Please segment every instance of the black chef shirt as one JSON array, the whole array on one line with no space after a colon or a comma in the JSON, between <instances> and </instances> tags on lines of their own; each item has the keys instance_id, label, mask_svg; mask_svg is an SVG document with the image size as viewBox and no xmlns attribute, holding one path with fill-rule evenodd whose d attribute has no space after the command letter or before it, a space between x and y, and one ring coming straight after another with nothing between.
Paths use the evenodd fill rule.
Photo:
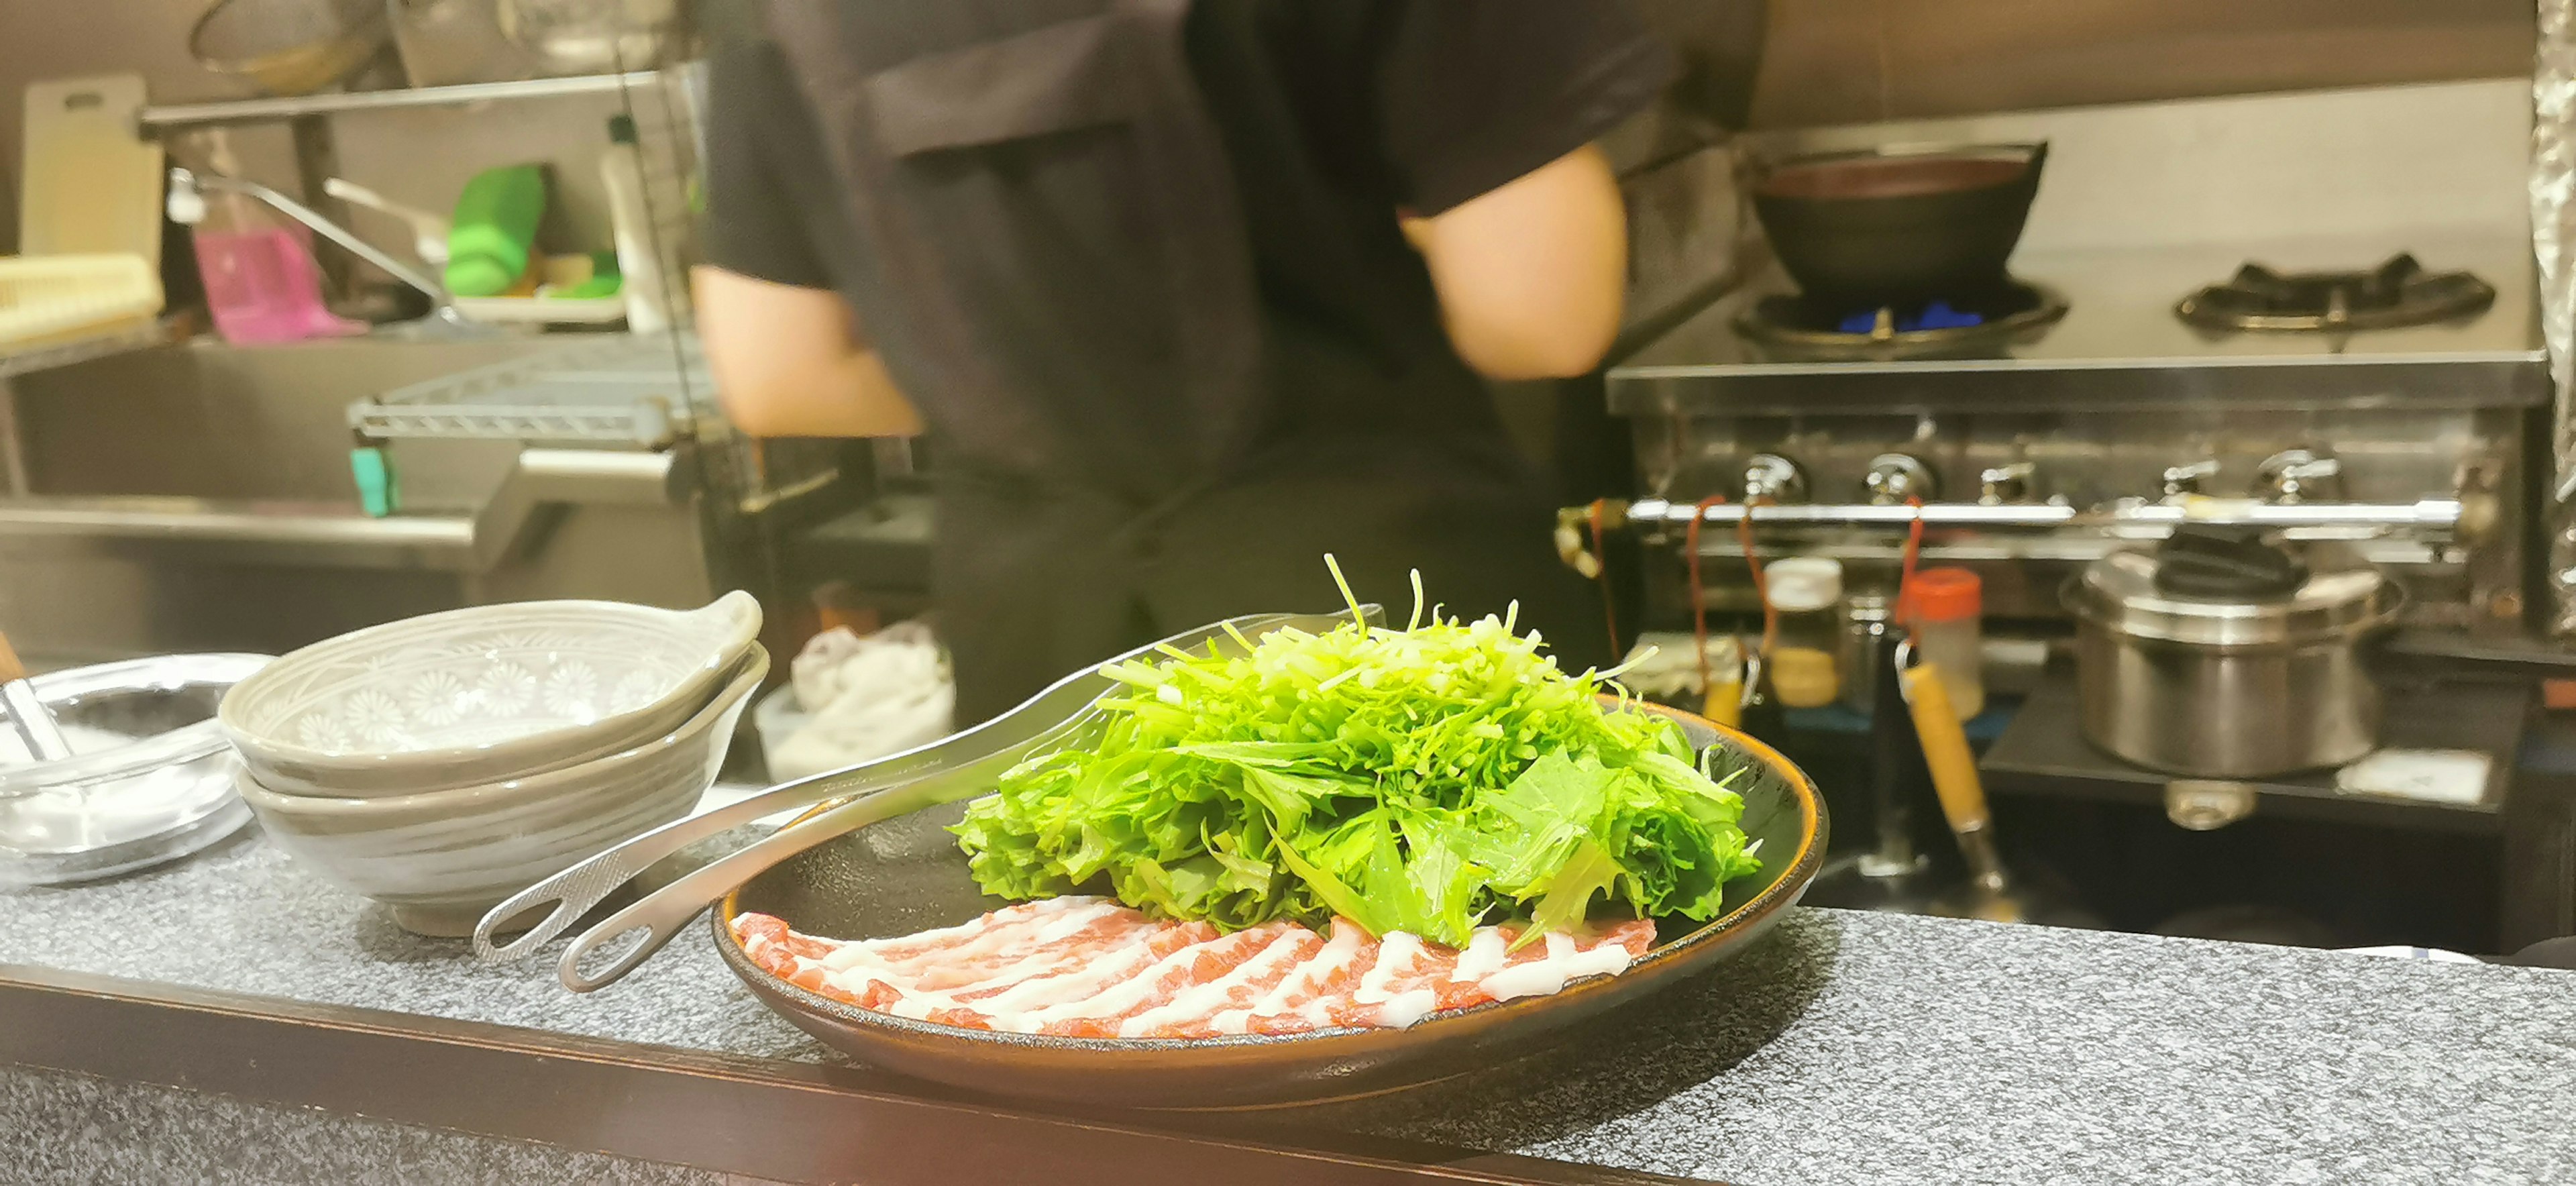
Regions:
<instances>
[{"instance_id":1,"label":"black chef shirt","mask_svg":"<svg viewBox=\"0 0 2576 1186\"><path fill-rule=\"evenodd\" d=\"M1201 0L1191 16L1189 55L1232 156L1264 302L1275 328L1367 357L1449 394L1472 390L1442 334L1423 265L1396 230L1395 211L1434 215L1498 187L1586 144L1649 101L1666 76L1663 52L1620 0ZM836 288L860 267L828 156L776 45L730 38L711 62L708 262L754 278L801 287ZM1301 385L1284 374L1283 427L1341 421L1315 403L1341 384ZM1473 427L1488 420L1484 399L1443 400L1435 410ZM1368 420L1388 409L1346 408ZM1424 417L1426 428L1463 427Z\"/></svg>"},{"instance_id":2,"label":"black chef shirt","mask_svg":"<svg viewBox=\"0 0 2576 1186\"><path fill-rule=\"evenodd\" d=\"M1188 55L1230 156L1256 269L1264 321L1265 402L1235 486L1191 501L1205 510L1149 546L1212 558L1208 568L1238 573L1237 585L1164 600L1135 629L1159 633L1249 609L1312 608L1336 600L1313 549L1335 547L1367 596L1401 599L1405 567L1421 567L1433 596L1472 616L1522 600L1524 622L1541 626L1575 668L1601 657L1596 605L1568 593L1569 576L1547 551L1547 487L1509 445L1486 389L1449 344L1425 265L1401 235L1396 212L1437 215L1578 149L1651 101L1669 75L1665 55L1624 0L1198 0L1188 23ZM755 37L719 38L710 76L708 263L754 278L806 288L857 288L868 265L816 124L778 48ZM952 517L992 523L1060 513L1059 533L1090 531L1116 517L1075 517L1059 495L979 498L1012 475L972 475L971 452L934 439L943 467L943 542ZM1245 524L1293 503L1306 518L1255 528L1304 575L1215 562ZM973 720L1031 688L988 696L968 688L970 656L960 654L961 720ZM990 557L944 565L958 585L1007 578L1014 566ZM1314 524L1372 520L1373 530L1332 535ZM957 589L939 589L942 604L966 608ZM1048 662L1089 661L1081 646ZM1143 550L1125 560L1130 568L1157 562ZM1407 474L1408 488L1387 487L1388 474Z\"/></svg>"}]
</instances>

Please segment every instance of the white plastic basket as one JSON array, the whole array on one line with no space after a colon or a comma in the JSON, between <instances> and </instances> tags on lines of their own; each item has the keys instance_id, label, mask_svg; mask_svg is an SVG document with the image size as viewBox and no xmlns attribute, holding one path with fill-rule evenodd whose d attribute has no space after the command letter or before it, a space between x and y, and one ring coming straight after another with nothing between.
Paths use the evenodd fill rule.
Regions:
<instances>
[{"instance_id":1,"label":"white plastic basket","mask_svg":"<svg viewBox=\"0 0 2576 1186\"><path fill-rule=\"evenodd\" d=\"M0 354L119 327L154 316L162 307L163 295L158 278L142 257L118 254L0 257Z\"/></svg>"}]
</instances>

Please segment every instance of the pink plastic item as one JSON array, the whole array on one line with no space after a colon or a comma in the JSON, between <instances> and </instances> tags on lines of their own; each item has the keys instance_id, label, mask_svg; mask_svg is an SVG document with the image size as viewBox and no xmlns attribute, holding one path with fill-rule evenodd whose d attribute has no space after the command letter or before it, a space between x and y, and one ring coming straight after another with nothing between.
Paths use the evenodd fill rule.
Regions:
<instances>
[{"instance_id":1,"label":"pink plastic item","mask_svg":"<svg viewBox=\"0 0 2576 1186\"><path fill-rule=\"evenodd\" d=\"M201 226L192 231L194 250L216 329L226 341L236 344L275 343L363 333L367 326L331 315L322 303L318 269L310 251L310 236L302 227L261 227L237 231L214 231Z\"/></svg>"}]
</instances>

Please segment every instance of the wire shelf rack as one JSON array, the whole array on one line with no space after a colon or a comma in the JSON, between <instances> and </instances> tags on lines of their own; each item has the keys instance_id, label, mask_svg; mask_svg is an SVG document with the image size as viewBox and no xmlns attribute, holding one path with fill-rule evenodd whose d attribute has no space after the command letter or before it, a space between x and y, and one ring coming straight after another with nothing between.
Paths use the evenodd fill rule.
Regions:
<instances>
[{"instance_id":1,"label":"wire shelf rack","mask_svg":"<svg viewBox=\"0 0 2576 1186\"><path fill-rule=\"evenodd\" d=\"M694 335L616 335L400 388L349 405L348 420L357 435L371 440L456 439L612 444L658 448L699 434L702 411L713 398L714 382Z\"/></svg>"}]
</instances>

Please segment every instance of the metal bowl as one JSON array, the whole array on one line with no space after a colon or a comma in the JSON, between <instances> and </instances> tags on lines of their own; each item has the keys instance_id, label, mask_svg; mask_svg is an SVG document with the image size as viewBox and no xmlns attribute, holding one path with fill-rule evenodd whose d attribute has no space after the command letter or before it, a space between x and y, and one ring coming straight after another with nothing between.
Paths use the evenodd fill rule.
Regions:
<instances>
[{"instance_id":1,"label":"metal bowl","mask_svg":"<svg viewBox=\"0 0 2576 1186\"><path fill-rule=\"evenodd\" d=\"M245 77L270 94L292 96L317 92L345 79L376 54L392 35L386 6L374 0L220 0L205 11L190 31L189 50L206 70Z\"/></svg>"},{"instance_id":2,"label":"metal bowl","mask_svg":"<svg viewBox=\"0 0 2576 1186\"><path fill-rule=\"evenodd\" d=\"M980 894L947 826L963 816L963 803L890 820L836 839L768 871L723 900L711 916L721 956L763 1002L823 1042L869 1065L981 1092L1084 1104L1166 1109L1253 1108L1370 1094L1463 1075L1548 1044L1568 1025L1702 971L1740 950L1794 904L1820 867L1828 830L1823 802L1811 780L1778 752L1733 730L1660 706L1633 705L1676 718L1695 748L1716 750L1721 767L1748 766L1753 773L1735 787L1745 799L1744 830L1763 845L1764 869L1727 886L1724 914L1712 921L1659 920L1657 945L1625 972L1571 983L1562 992L1435 1013L1411 1027L1196 1039L1083 1039L974 1030L897 1018L822 997L774 976L751 961L731 928L745 911L777 916L802 933L852 939L887 937L961 923L1007 903Z\"/></svg>"}]
</instances>

